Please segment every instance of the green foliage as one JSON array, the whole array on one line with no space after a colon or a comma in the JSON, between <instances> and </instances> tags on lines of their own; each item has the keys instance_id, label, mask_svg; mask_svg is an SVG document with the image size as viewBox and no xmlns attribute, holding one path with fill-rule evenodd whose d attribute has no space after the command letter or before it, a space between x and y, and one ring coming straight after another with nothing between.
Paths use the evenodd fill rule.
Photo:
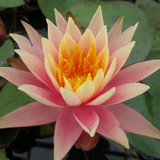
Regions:
<instances>
[{"instance_id":1,"label":"green foliage","mask_svg":"<svg viewBox=\"0 0 160 160\"><path fill-rule=\"evenodd\" d=\"M7 66L8 66L7 59L7 58L12 57L13 57L14 53L14 47L12 42L9 38L8 41L7 39L1 48L0 46L0 67Z\"/></svg>"},{"instance_id":2,"label":"green foliage","mask_svg":"<svg viewBox=\"0 0 160 160\"><path fill-rule=\"evenodd\" d=\"M0 94L0 117L1 117L6 114L24 105L34 101L34 100L21 91L17 89L19 88L18 87L9 82L8 82L1 91Z\"/></svg>"},{"instance_id":3,"label":"green foliage","mask_svg":"<svg viewBox=\"0 0 160 160\"><path fill-rule=\"evenodd\" d=\"M0 154L0 160L7 160L5 156L1 151Z\"/></svg>"},{"instance_id":4,"label":"green foliage","mask_svg":"<svg viewBox=\"0 0 160 160\"><path fill-rule=\"evenodd\" d=\"M152 27L160 29L160 12L159 14L160 10L160 4L152 0L137 0L136 3L136 4L140 10L142 10L146 17L150 26L152 26Z\"/></svg>"},{"instance_id":5,"label":"green foliage","mask_svg":"<svg viewBox=\"0 0 160 160\"><path fill-rule=\"evenodd\" d=\"M0 0L0 7L5 7L9 8L10 7L19 7L17 6L25 5L24 1L22 0Z\"/></svg>"}]
</instances>

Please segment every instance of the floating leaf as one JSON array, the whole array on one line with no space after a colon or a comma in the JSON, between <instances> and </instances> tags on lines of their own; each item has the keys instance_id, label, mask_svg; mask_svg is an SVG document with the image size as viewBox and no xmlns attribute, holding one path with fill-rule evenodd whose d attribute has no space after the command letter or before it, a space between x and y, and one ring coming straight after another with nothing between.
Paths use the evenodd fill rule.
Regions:
<instances>
[{"instance_id":1,"label":"floating leaf","mask_svg":"<svg viewBox=\"0 0 160 160\"><path fill-rule=\"evenodd\" d=\"M91 18L92 18L93 13L97 10L98 6L101 5L104 19L104 24L108 25L107 26L107 30L109 31L110 29L116 21L121 15L124 15L124 21L123 30L127 29L129 27L135 25L139 21L139 25L133 38L136 42L136 44L131 53L130 56L125 65L131 64L140 61L144 60L144 59L148 54L151 48L152 42L151 36L149 31L148 28L146 19L141 11L136 7L132 4L127 2L120 2L116 1L114 2L107 2L91 3L83 3L73 6L70 10L73 14L81 26L82 27L87 27Z\"/></svg>"},{"instance_id":2,"label":"floating leaf","mask_svg":"<svg viewBox=\"0 0 160 160\"><path fill-rule=\"evenodd\" d=\"M26 5L25 4L23 0L0 0L0 7L4 7L8 8L13 7L17 7L22 5Z\"/></svg>"},{"instance_id":3,"label":"floating leaf","mask_svg":"<svg viewBox=\"0 0 160 160\"><path fill-rule=\"evenodd\" d=\"M6 40L4 44L2 44L4 45L0 47L0 67L4 66L8 66L7 59L7 58L12 57L13 57L14 53L14 46L11 40L9 39L7 40Z\"/></svg>"},{"instance_id":4,"label":"floating leaf","mask_svg":"<svg viewBox=\"0 0 160 160\"><path fill-rule=\"evenodd\" d=\"M92 1L96 2L100 2L100 0L72 0L68 1L60 0L56 1L58 0L38 0L39 5L41 10L42 10L43 14L53 22L55 22L55 18L54 9L55 7L64 17L65 15L69 9L71 7L79 3Z\"/></svg>"},{"instance_id":5,"label":"floating leaf","mask_svg":"<svg viewBox=\"0 0 160 160\"><path fill-rule=\"evenodd\" d=\"M22 91L18 90L18 87L9 82L3 87L3 88L0 93L0 117L1 117L6 114L24 105L34 101L34 100L24 93Z\"/></svg>"},{"instance_id":6,"label":"floating leaf","mask_svg":"<svg viewBox=\"0 0 160 160\"><path fill-rule=\"evenodd\" d=\"M0 160L7 160L5 156L1 151L0 154Z\"/></svg>"},{"instance_id":7,"label":"floating leaf","mask_svg":"<svg viewBox=\"0 0 160 160\"><path fill-rule=\"evenodd\" d=\"M160 51L160 31L157 30L157 29L150 27L149 28L149 29L152 35L153 45L152 43L152 48L150 52Z\"/></svg>"},{"instance_id":8,"label":"floating leaf","mask_svg":"<svg viewBox=\"0 0 160 160\"><path fill-rule=\"evenodd\" d=\"M142 11L145 15L148 21L149 25L155 28L156 28L160 29L160 15L159 17L160 13L159 15L160 9L160 4L152 0L137 0L135 4L139 7L138 8L142 10Z\"/></svg>"}]
</instances>

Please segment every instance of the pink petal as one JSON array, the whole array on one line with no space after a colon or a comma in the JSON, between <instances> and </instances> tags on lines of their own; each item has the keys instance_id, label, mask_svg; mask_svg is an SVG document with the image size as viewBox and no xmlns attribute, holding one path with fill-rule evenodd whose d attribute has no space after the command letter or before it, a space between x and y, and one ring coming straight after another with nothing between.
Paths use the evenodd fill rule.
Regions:
<instances>
[{"instance_id":1,"label":"pink petal","mask_svg":"<svg viewBox=\"0 0 160 160\"><path fill-rule=\"evenodd\" d=\"M42 47L41 40L42 36L31 26L25 22L23 20L22 23L26 30L31 42L33 46L36 46L41 48Z\"/></svg>"},{"instance_id":2,"label":"pink petal","mask_svg":"<svg viewBox=\"0 0 160 160\"><path fill-rule=\"evenodd\" d=\"M61 160L68 152L77 140L81 134L82 133L82 129L73 116L72 109L73 108L68 107L64 109L59 115L56 122L54 138L54 160Z\"/></svg>"},{"instance_id":3,"label":"pink petal","mask_svg":"<svg viewBox=\"0 0 160 160\"><path fill-rule=\"evenodd\" d=\"M78 44L81 37L81 33L77 26L75 25L73 19L70 17L69 16L67 28L66 32L70 34L74 41Z\"/></svg>"},{"instance_id":4,"label":"pink petal","mask_svg":"<svg viewBox=\"0 0 160 160\"><path fill-rule=\"evenodd\" d=\"M122 145L126 148L128 149L129 147L128 139L127 139L126 135L120 127L119 129L119 123L115 116L107 109L105 107L97 106L99 107L94 107L94 109L98 115L100 120L99 125L97 129L97 132L104 136L113 140Z\"/></svg>"},{"instance_id":5,"label":"pink petal","mask_svg":"<svg viewBox=\"0 0 160 160\"><path fill-rule=\"evenodd\" d=\"M160 131L156 128L140 114L138 112L131 108L123 104L116 104L118 105L107 106L107 110L108 108L116 117L119 121L120 123L120 127L125 131L140 135L149 137L157 139L160 139Z\"/></svg>"},{"instance_id":6,"label":"pink petal","mask_svg":"<svg viewBox=\"0 0 160 160\"><path fill-rule=\"evenodd\" d=\"M132 26L127 29L114 40L109 46L110 55L111 54L115 52L115 51L124 46L131 41L132 38L138 25L138 24L137 22L135 26Z\"/></svg>"},{"instance_id":7,"label":"pink petal","mask_svg":"<svg viewBox=\"0 0 160 160\"><path fill-rule=\"evenodd\" d=\"M96 37L96 36L100 30L104 25L102 13L101 6L99 6L96 12L91 20L89 25L87 29L91 30L93 33L95 37Z\"/></svg>"},{"instance_id":8,"label":"pink petal","mask_svg":"<svg viewBox=\"0 0 160 160\"><path fill-rule=\"evenodd\" d=\"M94 110L89 106L82 105L78 107L75 107L73 110L73 114L75 118L79 124L83 129L85 131L92 137L95 135L97 127L98 127L99 122L99 118Z\"/></svg>"},{"instance_id":9,"label":"pink petal","mask_svg":"<svg viewBox=\"0 0 160 160\"><path fill-rule=\"evenodd\" d=\"M25 85L20 86L18 89L24 92L34 99L46 105L54 107L61 107L66 106L66 104L62 97L59 93L55 93L55 92L44 89L36 86L30 85L25 84Z\"/></svg>"},{"instance_id":10,"label":"pink petal","mask_svg":"<svg viewBox=\"0 0 160 160\"><path fill-rule=\"evenodd\" d=\"M48 19L47 18L48 30L48 38L57 49L58 51L59 47L59 44L62 39L63 39L63 35L59 29Z\"/></svg>"},{"instance_id":11,"label":"pink petal","mask_svg":"<svg viewBox=\"0 0 160 160\"><path fill-rule=\"evenodd\" d=\"M116 56L112 61L107 72L106 73L105 78L104 76L104 80L101 86L100 91L102 91L107 84L108 84L112 77L115 71L116 67Z\"/></svg>"},{"instance_id":12,"label":"pink petal","mask_svg":"<svg viewBox=\"0 0 160 160\"><path fill-rule=\"evenodd\" d=\"M113 87L113 88L106 92L102 94L98 97L92 101L86 104L87 105L93 106L102 104L103 103L113 96L113 95L115 92L115 87Z\"/></svg>"},{"instance_id":13,"label":"pink petal","mask_svg":"<svg viewBox=\"0 0 160 160\"><path fill-rule=\"evenodd\" d=\"M97 73L96 76L95 76L93 81L95 85L95 89L94 94L93 96L97 94L98 93L99 93L101 85L102 85L104 78L104 73L102 69L100 68Z\"/></svg>"},{"instance_id":14,"label":"pink petal","mask_svg":"<svg viewBox=\"0 0 160 160\"><path fill-rule=\"evenodd\" d=\"M60 92L63 98L68 106L78 106L82 104L82 102L80 98L73 92L61 87L60 90Z\"/></svg>"},{"instance_id":15,"label":"pink petal","mask_svg":"<svg viewBox=\"0 0 160 160\"><path fill-rule=\"evenodd\" d=\"M58 115L61 111L63 109L59 108L55 108L47 106L38 102L32 102L9 113L0 118L0 129L5 128L21 127L36 126L41 125L49 123L56 121Z\"/></svg>"},{"instance_id":16,"label":"pink petal","mask_svg":"<svg viewBox=\"0 0 160 160\"><path fill-rule=\"evenodd\" d=\"M109 45L121 34L122 30L123 23L124 17L125 16L121 16L115 23L112 27L108 33L108 41Z\"/></svg>"},{"instance_id":17,"label":"pink petal","mask_svg":"<svg viewBox=\"0 0 160 160\"><path fill-rule=\"evenodd\" d=\"M52 55L53 59L58 63L58 51L55 46L51 43L52 42L45 38L42 38L42 45L45 56L46 57L48 57L48 52Z\"/></svg>"},{"instance_id":18,"label":"pink petal","mask_svg":"<svg viewBox=\"0 0 160 160\"><path fill-rule=\"evenodd\" d=\"M26 51L17 49L17 50L14 51L19 54L23 61L34 75L41 81L47 85L49 87L54 90L55 90L50 79L47 74L45 70L44 64L43 61L42 61L37 57L34 55L33 55Z\"/></svg>"},{"instance_id":19,"label":"pink petal","mask_svg":"<svg viewBox=\"0 0 160 160\"><path fill-rule=\"evenodd\" d=\"M85 57L90 49L93 42L95 42L95 39L93 33L89 30L87 29L82 36L80 40L79 45L81 49L82 51L83 49L83 56Z\"/></svg>"},{"instance_id":20,"label":"pink petal","mask_svg":"<svg viewBox=\"0 0 160 160\"><path fill-rule=\"evenodd\" d=\"M65 34L67 26L67 22L66 21L60 13L55 9L54 8L56 21L57 26L62 33Z\"/></svg>"},{"instance_id":21,"label":"pink petal","mask_svg":"<svg viewBox=\"0 0 160 160\"><path fill-rule=\"evenodd\" d=\"M45 59L45 63L44 61L45 65L45 69L53 85L57 92L60 92L60 87L54 76L54 73L52 71L46 58Z\"/></svg>"},{"instance_id":22,"label":"pink petal","mask_svg":"<svg viewBox=\"0 0 160 160\"><path fill-rule=\"evenodd\" d=\"M98 33L96 37L96 43L97 49L97 53L100 53L102 49L106 46L108 46L108 42L107 31L107 27L105 26L104 25Z\"/></svg>"},{"instance_id":23,"label":"pink petal","mask_svg":"<svg viewBox=\"0 0 160 160\"><path fill-rule=\"evenodd\" d=\"M29 40L25 37L21 35L15 34L10 34L10 35L17 43L20 49L30 51L31 47L31 44Z\"/></svg>"},{"instance_id":24,"label":"pink petal","mask_svg":"<svg viewBox=\"0 0 160 160\"><path fill-rule=\"evenodd\" d=\"M149 89L149 86L139 83L126 83L128 84L124 84L116 87L116 91L112 97L101 105L106 105L115 104L126 101L127 100L131 99L145 92Z\"/></svg>"},{"instance_id":25,"label":"pink petal","mask_svg":"<svg viewBox=\"0 0 160 160\"><path fill-rule=\"evenodd\" d=\"M127 83L133 83L144 79L156 71L160 68L160 60L149 60L151 61L146 61L137 63L130 65L119 71L119 72L112 80L108 85L107 87L109 87L121 85Z\"/></svg>"},{"instance_id":26,"label":"pink petal","mask_svg":"<svg viewBox=\"0 0 160 160\"><path fill-rule=\"evenodd\" d=\"M109 62L110 64L113 60L115 56L116 58L116 68L113 76L115 76L124 64L126 61L131 51L135 44L135 41L133 41L129 43L124 47L120 48L113 53L110 57Z\"/></svg>"},{"instance_id":27,"label":"pink petal","mask_svg":"<svg viewBox=\"0 0 160 160\"><path fill-rule=\"evenodd\" d=\"M0 75L12 83L17 86L20 86L24 84L29 84L39 86L39 87L47 89L48 87L40 81L31 73L26 71L20 70L14 68L8 67L0 67Z\"/></svg>"},{"instance_id":28,"label":"pink petal","mask_svg":"<svg viewBox=\"0 0 160 160\"><path fill-rule=\"evenodd\" d=\"M75 94L80 98L83 103L89 100L93 95L95 91L95 85L93 81L89 80L88 80L82 84L76 91Z\"/></svg>"}]
</instances>

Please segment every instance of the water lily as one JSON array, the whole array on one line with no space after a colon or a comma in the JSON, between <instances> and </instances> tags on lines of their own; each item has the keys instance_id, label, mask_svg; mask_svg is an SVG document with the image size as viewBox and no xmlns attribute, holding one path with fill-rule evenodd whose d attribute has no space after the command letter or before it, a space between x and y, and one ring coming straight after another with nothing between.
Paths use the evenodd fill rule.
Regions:
<instances>
[{"instance_id":1,"label":"water lily","mask_svg":"<svg viewBox=\"0 0 160 160\"><path fill-rule=\"evenodd\" d=\"M57 27L47 18L48 28L48 39L44 38L27 23L22 22L28 34L30 41L26 38L20 35L15 34L11 34L12 38L18 43L20 49L14 50L18 53L25 65L23 67L15 63L13 67L0 67L0 74L9 81L18 86L19 90L24 92L36 100L36 101L21 107L0 118L0 128L20 127L41 125L56 121L54 140L54 160L61 160L68 152L74 144L78 147L85 149L90 149L98 142L97 138L99 134L115 141L128 149L129 143L125 131L157 139L160 139L160 131L157 129L140 114L131 108L121 103L127 100L135 97L147 91L149 86L137 82L145 78L160 68L160 60L153 60L136 63L122 68L136 42L131 40L138 25L138 23L122 32L123 17L120 17L108 33L103 21L101 7L99 7L90 22L83 35L71 17L68 17L68 23L56 9L55 12Z\"/></svg>"}]
</instances>

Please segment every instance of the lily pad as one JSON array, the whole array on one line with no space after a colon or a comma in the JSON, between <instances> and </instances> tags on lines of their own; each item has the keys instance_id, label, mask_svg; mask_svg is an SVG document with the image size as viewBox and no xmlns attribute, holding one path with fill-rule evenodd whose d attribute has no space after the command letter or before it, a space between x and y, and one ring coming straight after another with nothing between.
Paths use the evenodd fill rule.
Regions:
<instances>
[{"instance_id":1,"label":"lily pad","mask_svg":"<svg viewBox=\"0 0 160 160\"><path fill-rule=\"evenodd\" d=\"M44 137L48 136L52 136L54 134L55 124L56 123L52 123L48 124L40 126L40 136Z\"/></svg>"},{"instance_id":2,"label":"lily pad","mask_svg":"<svg viewBox=\"0 0 160 160\"><path fill-rule=\"evenodd\" d=\"M41 10L45 16L53 22L55 23L55 19L54 8L56 8L64 17L65 15L69 9L71 7L79 3L92 1L93 3L93 1L96 2L100 2L100 0L72 0L68 1L60 0L56 1L58 0L38 0L38 4L39 4Z\"/></svg>"},{"instance_id":3,"label":"lily pad","mask_svg":"<svg viewBox=\"0 0 160 160\"><path fill-rule=\"evenodd\" d=\"M1 0L0 3L0 7L7 7L5 8L13 7L17 7L22 5L26 5L25 4L23 0Z\"/></svg>"},{"instance_id":4,"label":"lily pad","mask_svg":"<svg viewBox=\"0 0 160 160\"><path fill-rule=\"evenodd\" d=\"M133 38L136 42L136 44L132 51L130 56L127 61L125 65L127 65L140 61L144 60L145 58L148 54L150 50L152 45L152 41L150 33L148 29L147 21L145 17L141 11L135 6L132 4L127 2L123 2L115 1L116 2L111 2L87 3L83 3L73 6L70 10L73 14L79 23L81 27L87 27L93 15L97 9L99 5L101 5L104 19L104 24L108 25L107 26L107 30L109 31L110 29L116 21L121 15L124 15L124 21L123 30L127 29L129 27L135 25L139 21L139 25Z\"/></svg>"},{"instance_id":5,"label":"lily pad","mask_svg":"<svg viewBox=\"0 0 160 160\"><path fill-rule=\"evenodd\" d=\"M160 4L152 0L137 0L135 4L137 5L140 10L142 10L146 17L150 26L152 26L152 27L160 29L160 17L159 19L160 12L159 14L160 8Z\"/></svg>"},{"instance_id":6,"label":"lily pad","mask_svg":"<svg viewBox=\"0 0 160 160\"><path fill-rule=\"evenodd\" d=\"M24 105L34 101L34 100L24 93L22 91L18 90L18 87L9 82L3 87L3 88L0 93L0 117L1 117L6 114L22 106L24 106Z\"/></svg>"},{"instance_id":7,"label":"lily pad","mask_svg":"<svg viewBox=\"0 0 160 160\"><path fill-rule=\"evenodd\" d=\"M152 48L150 52L160 51L160 31L154 28L150 27L149 28L149 29L152 35L153 45L152 43Z\"/></svg>"},{"instance_id":8,"label":"lily pad","mask_svg":"<svg viewBox=\"0 0 160 160\"><path fill-rule=\"evenodd\" d=\"M0 154L0 160L7 160L5 156L1 151Z\"/></svg>"},{"instance_id":9,"label":"lily pad","mask_svg":"<svg viewBox=\"0 0 160 160\"><path fill-rule=\"evenodd\" d=\"M160 118L159 120L160 114L160 97L159 99L160 91L160 70L159 70L147 78L143 80L143 83L149 85L150 87L149 91L146 93L138 97L133 99L126 102L124 103L136 110L141 114L148 120L156 127L160 130ZM144 152L153 156L158 157L160 158L160 154L159 150L160 146L160 140L157 140L149 138L136 135L129 133L127 133L127 135L131 144L133 145ZM147 58L147 60L152 59L160 59L160 51L158 51L156 52L150 53Z\"/></svg>"},{"instance_id":10,"label":"lily pad","mask_svg":"<svg viewBox=\"0 0 160 160\"><path fill-rule=\"evenodd\" d=\"M8 66L7 59L7 58L12 57L13 57L14 53L14 46L11 40L9 38L8 41L7 39L1 48L0 46L0 67L7 66Z\"/></svg>"}]
</instances>

